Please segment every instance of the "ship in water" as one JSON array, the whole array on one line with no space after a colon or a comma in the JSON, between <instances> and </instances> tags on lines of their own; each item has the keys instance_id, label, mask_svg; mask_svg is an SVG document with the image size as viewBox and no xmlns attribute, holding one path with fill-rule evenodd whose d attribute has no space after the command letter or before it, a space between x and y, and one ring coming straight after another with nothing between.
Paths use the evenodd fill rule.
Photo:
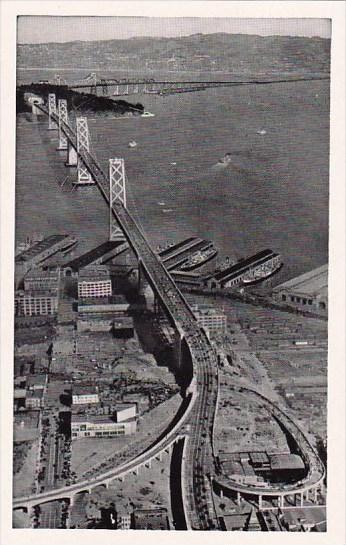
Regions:
<instances>
[{"instance_id":1,"label":"ship in water","mask_svg":"<svg viewBox=\"0 0 346 545\"><path fill-rule=\"evenodd\" d=\"M191 271L195 269L204 265L216 256L218 252L216 249L211 242L205 249L198 250L191 255L179 268L182 271Z\"/></svg>"},{"instance_id":2,"label":"ship in water","mask_svg":"<svg viewBox=\"0 0 346 545\"><path fill-rule=\"evenodd\" d=\"M249 270L244 274L242 278L242 282L244 286L255 284L263 281L267 279L273 275L277 272L282 268L283 264L281 261L276 263L266 263L258 267Z\"/></svg>"}]
</instances>

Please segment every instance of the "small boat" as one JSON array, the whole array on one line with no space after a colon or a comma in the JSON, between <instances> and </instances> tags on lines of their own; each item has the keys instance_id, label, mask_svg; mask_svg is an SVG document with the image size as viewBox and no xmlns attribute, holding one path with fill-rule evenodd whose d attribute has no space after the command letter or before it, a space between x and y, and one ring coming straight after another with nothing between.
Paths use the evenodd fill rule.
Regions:
<instances>
[{"instance_id":1,"label":"small boat","mask_svg":"<svg viewBox=\"0 0 346 545\"><path fill-rule=\"evenodd\" d=\"M137 146L137 142L134 140L133 140L129 142L128 145L129 148L135 148Z\"/></svg>"},{"instance_id":2,"label":"small boat","mask_svg":"<svg viewBox=\"0 0 346 545\"><path fill-rule=\"evenodd\" d=\"M164 202L158 202L158 205L161 206L165 206L166 203Z\"/></svg>"},{"instance_id":3,"label":"small boat","mask_svg":"<svg viewBox=\"0 0 346 545\"><path fill-rule=\"evenodd\" d=\"M141 117L153 117L156 115L152 113L147 111L144 111L142 115L141 113Z\"/></svg>"},{"instance_id":4,"label":"small boat","mask_svg":"<svg viewBox=\"0 0 346 545\"><path fill-rule=\"evenodd\" d=\"M173 209L167 209L165 208L161 210L165 213L168 213L173 212Z\"/></svg>"},{"instance_id":5,"label":"small boat","mask_svg":"<svg viewBox=\"0 0 346 545\"><path fill-rule=\"evenodd\" d=\"M217 164L220 165L227 165L231 163L232 161L231 155L230 153L226 153L221 159L220 158Z\"/></svg>"},{"instance_id":6,"label":"small boat","mask_svg":"<svg viewBox=\"0 0 346 545\"><path fill-rule=\"evenodd\" d=\"M261 130L256 131L256 134L263 135L267 134L267 131L263 129L259 129Z\"/></svg>"},{"instance_id":7,"label":"small boat","mask_svg":"<svg viewBox=\"0 0 346 545\"><path fill-rule=\"evenodd\" d=\"M169 163L172 165L176 165L178 163L174 162Z\"/></svg>"}]
</instances>

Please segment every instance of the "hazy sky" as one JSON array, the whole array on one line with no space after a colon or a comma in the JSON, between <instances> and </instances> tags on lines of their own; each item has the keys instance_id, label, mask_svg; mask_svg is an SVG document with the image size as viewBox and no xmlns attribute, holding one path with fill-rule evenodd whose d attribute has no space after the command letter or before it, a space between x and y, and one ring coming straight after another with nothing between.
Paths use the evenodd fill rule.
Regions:
<instances>
[{"instance_id":1,"label":"hazy sky","mask_svg":"<svg viewBox=\"0 0 346 545\"><path fill-rule=\"evenodd\" d=\"M18 43L35 43L62 42L78 40L100 40L130 38L136 36L160 36L167 37L188 35L198 33L212 33L219 32L267 35L285 35L330 37L330 23L328 19L303 18L299 19L253 19L221 18L191 18L187 17L177 18L129 17L62 17L20 16L18 22Z\"/></svg>"}]
</instances>

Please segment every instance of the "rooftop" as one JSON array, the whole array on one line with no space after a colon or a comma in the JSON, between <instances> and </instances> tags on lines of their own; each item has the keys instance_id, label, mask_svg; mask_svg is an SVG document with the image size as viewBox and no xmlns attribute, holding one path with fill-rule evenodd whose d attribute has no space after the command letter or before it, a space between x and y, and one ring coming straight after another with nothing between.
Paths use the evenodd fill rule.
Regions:
<instances>
[{"instance_id":1,"label":"rooftop","mask_svg":"<svg viewBox=\"0 0 346 545\"><path fill-rule=\"evenodd\" d=\"M73 387L72 394L75 395L84 395L97 394L97 390L95 386L93 385L74 385Z\"/></svg>"},{"instance_id":2,"label":"rooftop","mask_svg":"<svg viewBox=\"0 0 346 545\"><path fill-rule=\"evenodd\" d=\"M64 265L64 269L65 268L69 267L76 272L85 267L93 263L112 250L124 243L121 241L107 241L94 248L81 256L70 261Z\"/></svg>"},{"instance_id":3,"label":"rooftop","mask_svg":"<svg viewBox=\"0 0 346 545\"><path fill-rule=\"evenodd\" d=\"M84 268L79 274L78 280L79 282L95 280L97 281L108 280L110 277L110 272L108 267L104 265L91 265Z\"/></svg>"},{"instance_id":4,"label":"rooftop","mask_svg":"<svg viewBox=\"0 0 346 545\"><path fill-rule=\"evenodd\" d=\"M300 469L304 469L305 467L304 463L302 459L299 455L293 454L274 454L269 456L270 460L271 470L279 470Z\"/></svg>"},{"instance_id":5,"label":"rooftop","mask_svg":"<svg viewBox=\"0 0 346 545\"><path fill-rule=\"evenodd\" d=\"M297 277L291 279L275 287L273 291L289 290L293 290L302 294L311 295L320 295L327 296L328 290L328 263L322 266L305 273Z\"/></svg>"},{"instance_id":6,"label":"rooftop","mask_svg":"<svg viewBox=\"0 0 346 545\"><path fill-rule=\"evenodd\" d=\"M250 257L241 260L237 263L215 274L215 279L219 281L226 281L230 279L234 276L236 276L244 272L251 266L258 265L265 262L267 260L272 257L276 257L280 254L275 253L269 249L265 249Z\"/></svg>"},{"instance_id":7,"label":"rooftop","mask_svg":"<svg viewBox=\"0 0 346 545\"><path fill-rule=\"evenodd\" d=\"M43 270L40 268L33 268L25 275L24 279L27 280L35 279L39 278L52 279L59 279L59 270Z\"/></svg>"},{"instance_id":8,"label":"rooftop","mask_svg":"<svg viewBox=\"0 0 346 545\"><path fill-rule=\"evenodd\" d=\"M51 247L65 239L70 236L66 234L58 234L49 236L43 240L35 244L28 249L23 252L16 257L16 262L24 261L28 261L33 258L37 256Z\"/></svg>"}]
</instances>

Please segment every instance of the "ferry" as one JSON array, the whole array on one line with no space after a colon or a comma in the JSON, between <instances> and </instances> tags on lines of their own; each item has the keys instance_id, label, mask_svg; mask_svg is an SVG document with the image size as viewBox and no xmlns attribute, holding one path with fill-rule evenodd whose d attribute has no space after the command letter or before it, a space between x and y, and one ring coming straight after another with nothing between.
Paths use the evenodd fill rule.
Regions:
<instances>
[{"instance_id":1,"label":"ferry","mask_svg":"<svg viewBox=\"0 0 346 545\"><path fill-rule=\"evenodd\" d=\"M205 264L216 256L218 252L212 244L202 250L199 250L191 255L187 261L181 266L178 268L182 271L191 271Z\"/></svg>"}]
</instances>

